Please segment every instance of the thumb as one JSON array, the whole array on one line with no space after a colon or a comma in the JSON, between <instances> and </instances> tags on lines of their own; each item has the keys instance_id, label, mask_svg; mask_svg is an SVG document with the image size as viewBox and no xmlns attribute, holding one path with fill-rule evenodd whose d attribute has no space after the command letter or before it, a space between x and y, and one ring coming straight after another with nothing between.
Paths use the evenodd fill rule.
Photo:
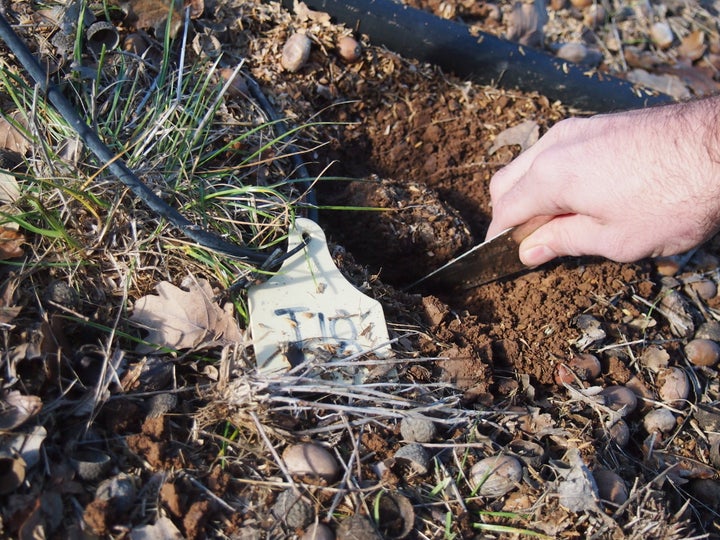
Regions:
<instances>
[{"instance_id":1,"label":"thumb","mask_svg":"<svg viewBox=\"0 0 720 540\"><path fill-rule=\"evenodd\" d=\"M600 236L599 226L590 216L570 215L557 216L524 239L519 248L519 256L524 265L535 267L545 263L557 257L596 254Z\"/></svg>"}]
</instances>

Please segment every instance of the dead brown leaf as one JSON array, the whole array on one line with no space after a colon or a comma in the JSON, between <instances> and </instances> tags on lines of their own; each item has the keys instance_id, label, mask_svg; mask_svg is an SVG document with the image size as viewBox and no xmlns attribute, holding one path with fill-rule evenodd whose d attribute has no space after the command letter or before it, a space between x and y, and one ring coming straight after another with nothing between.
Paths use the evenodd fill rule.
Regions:
<instances>
[{"instance_id":1,"label":"dead brown leaf","mask_svg":"<svg viewBox=\"0 0 720 540\"><path fill-rule=\"evenodd\" d=\"M168 16L171 16L170 31L170 37L174 38L182 25L182 16L181 3L176 0L130 0L129 5L129 13L130 17L135 19L135 26L140 29L153 29L155 33L156 37L164 36L167 26Z\"/></svg>"},{"instance_id":2,"label":"dead brown leaf","mask_svg":"<svg viewBox=\"0 0 720 540\"><path fill-rule=\"evenodd\" d=\"M231 304L227 304L222 308L214 302L212 288L206 280L190 277L184 280L182 285L187 291L168 282L160 282L156 287L158 295L144 296L136 302L134 312L130 319L134 323L150 332L145 339L153 345L142 345L138 347L138 352L147 353L155 351L160 347L175 349L195 348L206 342L222 339L227 342L236 342L242 340L242 332L233 316Z\"/></svg>"},{"instance_id":3,"label":"dead brown leaf","mask_svg":"<svg viewBox=\"0 0 720 540\"><path fill-rule=\"evenodd\" d=\"M4 226L0 226L0 260L5 260L20 257L25 254L21 246L26 240L23 234L14 229L9 228Z\"/></svg>"},{"instance_id":4,"label":"dead brown leaf","mask_svg":"<svg viewBox=\"0 0 720 540\"><path fill-rule=\"evenodd\" d=\"M42 402L40 398L36 396L22 394L18 391L11 391L0 400L0 431L9 431L21 425L32 417L39 413L42 407Z\"/></svg>"},{"instance_id":5,"label":"dead brown leaf","mask_svg":"<svg viewBox=\"0 0 720 540\"><path fill-rule=\"evenodd\" d=\"M26 126L26 122L22 114L18 111L15 111L6 116L0 117L0 148L22 155L24 155L30 147L30 142L16 126Z\"/></svg>"},{"instance_id":6,"label":"dead brown leaf","mask_svg":"<svg viewBox=\"0 0 720 540\"><path fill-rule=\"evenodd\" d=\"M696 30L683 38L679 47L678 50L679 55L686 58L691 61L697 60L703 56L707 48L705 41L705 33L701 30Z\"/></svg>"},{"instance_id":7,"label":"dead brown leaf","mask_svg":"<svg viewBox=\"0 0 720 540\"><path fill-rule=\"evenodd\" d=\"M316 22L322 25L331 25L331 18L329 14L325 12L317 11L311 9L303 2L299 2L296 0L294 2L293 10L300 21L310 20L311 21Z\"/></svg>"},{"instance_id":8,"label":"dead brown leaf","mask_svg":"<svg viewBox=\"0 0 720 540\"><path fill-rule=\"evenodd\" d=\"M494 154L497 150L505 146L512 145L519 145L522 151L524 151L535 143L539 137L539 126L535 121L527 120L517 125L509 128L498 134L489 150L490 155Z\"/></svg>"}]
</instances>

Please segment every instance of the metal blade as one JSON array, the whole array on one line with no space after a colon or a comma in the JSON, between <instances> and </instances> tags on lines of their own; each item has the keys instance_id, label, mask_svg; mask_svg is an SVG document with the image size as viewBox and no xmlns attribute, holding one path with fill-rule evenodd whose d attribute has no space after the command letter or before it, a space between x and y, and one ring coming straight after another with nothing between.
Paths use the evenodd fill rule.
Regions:
<instances>
[{"instance_id":1,"label":"metal blade","mask_svg":"<svg viewBox=\"0 0 720 540\"><path fill-rule=\"evenodd\" d=\"M515 228L510 228L493 238L474 247L412 284L409 288L415 288L420 284L431 286L440 286L455 289L467 289L491 282L506 276L514 274L528 268L518 259L519 243L514 237Z\"/></svg>"},{"instance_id":2,"label":"metal blade","mask_svg":"<svg viewBox=\"0 0 720 540\"><path fill-rule=\"evenodd\" d=\"M420 284L426 284L431 287L435 286L453 289L467 289L479 286L517 273L529 268L519 260L519 246L522 241L541 226L551 220L552 216L537 216L526 223L507 229L493 238L482 243L448 262L441 267L425 276L408 287L413 288Z\"/></svg>"}]
</instances>

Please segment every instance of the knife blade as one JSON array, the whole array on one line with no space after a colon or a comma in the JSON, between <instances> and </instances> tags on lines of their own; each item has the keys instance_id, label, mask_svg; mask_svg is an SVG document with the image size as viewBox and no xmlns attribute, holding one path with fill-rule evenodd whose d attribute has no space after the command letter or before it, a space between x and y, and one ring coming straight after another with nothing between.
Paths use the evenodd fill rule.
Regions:
<instances>
[{"instance_id":1,"label":"knife blade","mask_svg":"<svg viewBox=\"0 0 720 540\"><path fill-rule=\"evenodd\" d=\"M520 261L519 254L519 246L522 241L538 228L553 218L549 216L537 216L526 223L507 229L496 236L477 245L411 284L407 289L412 289L422 284L432 287L445 287L453 289L468 289L489 283L504 277L511 276L529 268Z\"/></svg>"}]
</instances>

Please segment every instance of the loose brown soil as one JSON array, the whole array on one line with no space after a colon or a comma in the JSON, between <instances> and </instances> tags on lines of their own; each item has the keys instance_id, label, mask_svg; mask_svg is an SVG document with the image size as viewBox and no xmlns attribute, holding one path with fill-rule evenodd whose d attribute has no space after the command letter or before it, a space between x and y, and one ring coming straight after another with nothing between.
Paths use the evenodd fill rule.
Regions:
<instances>
[{"instance_id":1,"label":"loose brown soil","mask_svg":"<svg viewBox=\"0 0 720 540\"><path fill-rule=\"evenodd\" d=\"M206 6L202 21L221 21L238 30L223 35L229 57L247 57L247 69L277 110L293 124L324 122L304 129L294 143L308 150L303 156L316 183L320 221L331 240L336 262L349 280L382 303L399 364L372 372L369 383L397 385L389 394L413 402L413 406L359 400L299 389L288 381L270 382L254 377L250 349L241 351L230 368L227 350L215 359L166 358L160 370L145 358L133 358L121 381L92 416L40 415L48 431L45 472L35 471L36 487L26 484L15 493L2 495L2 534L27 538L25 529L42 518L47 535L63 539L72 531L114 538L136 538L134 530L167 517L184 538L299 538L307 524L290 526L270 510L290 482L267 445L271 441L277 454L294 441L314 439L328 446L347 467L342 482L295 478L318 520L336 531L354 514L371 516L379 493L401 494L415 506L408 538L516 538L529 531L557 538L684 538L699 534L718 535L718 441L712 411L700 418L694 405L718 400L717 368L692 366L681 348L704 322L719 320L718 297L699 299L686 284L702 276L717 283L720 243L717 239L702 248L677 271L675 281L663 281L653 260L624 265L596 259L565 259L515 277L468 290L404 290L407 285L483 239L491 214L488 186L492 174L518 154L516 145L488 152L498 134L526 119L537 122L542 132L569 114L567 107L532 92L474 85L365 42L361 60L348 65L339 58L334 44L351 30L317 20L303 20L274 4L217 2ZM517 441L536 443L541 452L512 491L499 497L476 497L465 480L472 464L487 456L510 452ZM643 415L659 402L659 375L640 360L652 345L669 352L669 365L680 367L692 383L688 400L672 406L678 426L666 434L649 434L643 426ZM403 444L399 419L409 410L435 418L439 433L424 445L435 459L430 473L418 473L394 455ZM620 476L610 488L629 491L627 502L612 502L606 486L576 509L559 495L575 449L583 459L586 485L594 482L590 473L610 469ZM602 388L626 384L646 399L626 417L630 440L624 443L612 434L618 419L598 395ZM63 454L79 440L112 455L112 467L99 478L80 479ZM308 63L297 74L283 71L278 60L285 39L297 29L311 32L315 43ZM458 2L412 2L420 8L451 11L490 32L501 31L486 4ZM588 380L556 378L557 369L585 351L600 359L601 374ZM99 483L120 473L130 473L134 489L127 506L94 491ZM28 368L24 389L61 399L50 372L39 381ZM657 309L669 289L684 298L679 316L689 314L690 326L679 330L670 307ZM166 410L152 412L151 397L161 391L179 396ZM43 492L57 495L59 511Z\"/></svg>"}]
</instances>

